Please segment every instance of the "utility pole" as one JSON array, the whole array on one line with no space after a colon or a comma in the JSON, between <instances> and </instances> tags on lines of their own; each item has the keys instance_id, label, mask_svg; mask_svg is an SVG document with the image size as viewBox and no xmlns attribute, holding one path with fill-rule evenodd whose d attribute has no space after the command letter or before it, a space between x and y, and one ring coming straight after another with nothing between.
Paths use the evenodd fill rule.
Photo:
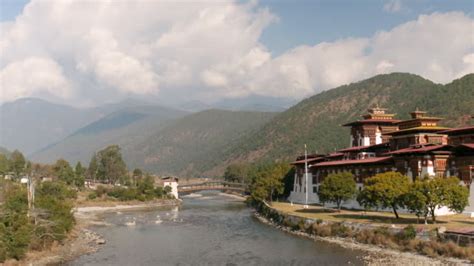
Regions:
<instances>
[{"instance_id":1,"label":"utility pole","mask_svg":"<svg viewBox=\"0 0 474 266\"><path fill-rule=\"evenodd\" d=\"M307 147L305 143L304 147L305 145L305 203L304 208L308 208L308 168L307 151Z\"/></svg>"}]
</instances>

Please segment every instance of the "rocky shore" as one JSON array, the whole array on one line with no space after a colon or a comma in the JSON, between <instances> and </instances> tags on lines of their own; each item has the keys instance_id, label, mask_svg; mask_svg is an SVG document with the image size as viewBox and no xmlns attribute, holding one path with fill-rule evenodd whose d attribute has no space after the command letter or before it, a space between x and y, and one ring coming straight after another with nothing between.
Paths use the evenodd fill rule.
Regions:
<instances>
[{"instance_id":1,"label":"rocky shore","mask_svg":"<svg viewBox=\"0 0 474 266\"><path fill-rule=\"evenodd\" d=\"M295 231L288 227L277 224L269 220L255 211L254 217L263 223L274 227L284 232L317 241L323 241L329 243L336 244L345 248L354 250L359 250L365 252L363 259L367 265L417 265L421 266L436 265L472 265L467 261L451 258L432 258L425 256L407 252L402 252L376 246L359 243L347 238L331 237L322 237L313 235L299 231Z\"/></svg>"}]
</instances>

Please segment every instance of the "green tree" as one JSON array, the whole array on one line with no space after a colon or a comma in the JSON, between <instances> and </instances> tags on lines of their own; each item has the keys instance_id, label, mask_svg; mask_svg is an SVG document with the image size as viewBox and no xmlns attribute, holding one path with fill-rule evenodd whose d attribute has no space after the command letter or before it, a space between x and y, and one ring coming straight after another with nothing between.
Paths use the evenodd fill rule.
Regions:
<instances>
[{"instance_id":1,"label":"green tree","mask_svg":"<svg viewBox=\"0 0 474 266\"><path fill-rule=\"evenodd\" d=\"M136 167L133 171L132 176L132 178L134 185L138 184L138 181L142 179L143 175L143 173L141 169L137 168Z\"/></svg>"},{"instance_id":2,"label":"green tree","mask_svg":"<svg viewBox=\"0 0 474 266\"><path fill-rule=\"evenodd\" d=\"M36 194L35 207L38 214L36 218L37 224L34 231L34 236L35 238L32 245L39 247L44 247L50 245L55 241L59 241L65 238L67 234L72 228L75 222L72 210L73 204L73 199L77 198L77 193L61 182L43 182L37 187Z\"/></svg>"},{"instance_id":3,"label":"green tree","mask_svg":"<svg viewBox=\"0 0 474 266\"><path fill-rule=\"evenodd\" d=\"M251 196L254 201L259 202L265 200L273 201L274 196L278 196L282 194L284 190L284 186L283 179L290 170L290 166L286 163L268 163L257 166L252 172L252 182L250 186L250 192Z\"/></svg>"},{"instance_id":4,"label":"green tree","mask_svg":"<svg viewBox=\"0 0 474 266\"><path fill-rule=\"evenodd\" d=\"M8 157L4 154L0 153L0 176L3 177L8 174L10 166L9 163Z\"/></svg>"},{"instance_id":5,"label":"green tree","mask_svg":"<svg viewBox=\"0 0 474 266\"><path fill-rule=\"evenodd\" d=\"M249 166L246 164L242 164L238 163L240 164L232 164L227 167L224 173L224 180L230 182L235 182L244 183L246 180L248 176Z\"/></svg>"},{"instance_id":6,"label":"green tree","mask_svg":"<svg viewBox=\"0 0 474 266\"><path fill-rule=\"evenodd\" d=\"M96 181L98 168L97 155L94 153L91 158L90 163L89 161L89 166L86 172L86 175L89 180L93 180L94 182Z\"/></svg>"},{"instance_id":7,"label":"green tree","mask_svg":"<svg viewBox=\"0 0 474 266\"><path fill-rule=\"evenodd\" d=\"M457 177L441 178L436 177L434 178L425 177L424 179L415 181L407 193L407 208L418 215L423 215L426 221L429 214L432 218L432 222L436 224L436 217L435 212L437 208L444 206L448 207L452 211L461 213L468 204L469 190L464 186L460 185L460 181Z\"/></svg>"},{"instance_id":8,"label":"green tree","mask_svg":"<svg viewBox=\"0 0 474 266\"><path fill-rule=\"evenodd\" d=\"M19 178L21 174L23 174L25 170L26 165L26 161L25 158L21 152L17 150L14 150L10 156L10 169L13 173L15 178Z\"/></svg>"},{"instance_id":9,"label":"green tree","mask_svg":"<svg viewBox=\"0 0 474 266\"><path fill-rule=\"evenodd\" d=\"M127 168L125 163L122 158L120 147L117 145L111 145L100 151L99 151L97 155L98 159L98 166L97 177L101 180L106 181L111 184L116 184L120 180L124 178L127 174Z\"/></svg>"},{"instance_id":10,"label":"green tree","mask_svg":"<svg viewBox=\"0 0 474 266\"><path fill-rule=\"evenodd\" d=\"M363 206L367 208L374 207L391 208L393 211L397 220L399 217L397 209L402 208L405 206L406 193L408 192L410 185L409 178L397 172L384 172L376 175L365 180L363 189L359 194L357 198L358 202Z\"/></svg>"},{"instance_id":11,"label":"green tree","mask_svg":"<svg viewBox=\"0 0 474 266\"><path fill-rule=\"evenodd\" d=\"M85 176L86 169L82 166L81 162L77 162L77 163L74 170L74 176L75 174L74 181L74 185L78 188L84 188Z\"/></svg>"},{"instance_id":12,"label":"green tree","mask_svg":"<svg viewBox=\"0 0 474 266\"><path fill-rule=\"evenodd\" d=\"M32 227L28 219L28 201L25 187L15 183L10 182L6 182L1 188L4 195L4 201L2 205L0 205L0 262L10 258L21 259L27 250L30 242Z\"/></svg>"},{"instance_id":13,"label":"green tree","mask_svg":"<svg viewBox=\"0 0 474 266\"><path fill-rule=\"evenodd\" d=\"M356 183L352 174L348 172L343 172L341 173L331 174L324 178L324 179L321 183L319 190L319 198L321 202L332 202L336 203L338 211L340 210L342 203L347 200L353 198L356 192Z\"/></svg>"},{"instance_id":14,"label":"green tree","mask_svg":"<svg viewBox=\"0 0 474 266\"><path fill-rule=\"evenodd\" d=\"M74 172L68 161L67 161L63 159L60 159L56 161L56 162L53 166L53 172L56 177L60 180L64 182L69 185L73 185L75 177Z\"/></svg>"}]
</instances>

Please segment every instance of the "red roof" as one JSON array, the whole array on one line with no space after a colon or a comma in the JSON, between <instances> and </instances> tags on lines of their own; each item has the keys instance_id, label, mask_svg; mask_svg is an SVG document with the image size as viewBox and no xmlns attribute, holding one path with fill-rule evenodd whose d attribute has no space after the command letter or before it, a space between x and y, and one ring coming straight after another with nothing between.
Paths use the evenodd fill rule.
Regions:
<instances>
[{"instance_id":1,"label":"red roof","mask_svg":"<svg viewBox=\"0 0 474 266\"><path fill-rule=\"evenodd\" d=\"M395 154L414 153L422 153L432 151L445 147L450 146L448 145L427 145L429 146L424 146L412 147L401 149L386 153L387 154Z\"/></svg>"},{"instance_id":2,"label":"red roof","mask_svg":"<svg viewBox=\"0 0 474 266\"><path fill-rule=\"evenodd\" d=\"M324 157L328 158L335 157L340 157L344 155L343 153L337 152L335 153L331 153Z\"/></svg>"},{"instance_id":3,"label":"red roof","mask_svg":"<svg viewBox=\"0 0 474 266\"><path fill-rule=\"evenodd\" d=\"M338 152L348 152L362 150L369 148L380 146L387 146L388 144L388 142L384 143L376 144L373 145L365 146L356 146L344 149L338 150Z\"/></svg>"},{"instance_id":4,"label":"red roof","mask_svg":"<svg viewBox=\"0 0 474 266\"><path fill-rule=\"evenodd\" d=\"M324 158L320 157L316 157L318 158L308 158L307 160L308 164L309 162L313 162L318 160L322 160ZM303 159L304 160L299 160L289 163L293 165L299 164L303 164L307 161Z\"/></svg>"},{"instance_id":5,"label":"red roof","mask_svg":"<svg viewBox=\"0 0 474 266\"><path fill-rule=\"evenodd\" d=\"M443 134L447 134L449 135L453 133L461 133L467 131L467 132L471 131L474 132L474 126L466 126L468 127L455 128L439 132L437 132Z\"/></svg>"},{"instance_id":6,"label":"red roof","mask_svg":"<svg viewBox=\"0 0 474 266\"><path fill-rule=\"evenodd\" d=\"M358 124L362 124L379 123L388 123L393 124L401 122L401 120L389 119L365 119L363 120L359 120L342 125L345 126L349 126Z\"/></svg>"},{"instance_id":7,"label":"red roof","mask_svg":"<svg viewBox=\"0 0 474 266\"><path fill-rule=\"evenodd\" d=\"M346 160L330 161L318 163L312 166L320 167L318 166L331 166L342 165L361 164L367 164L376 163L387 162L393 159L392 158L392 157L387 156L389 157L376 157L364 159L352 160Z\"/></svg>"},{"instance_id":8,"label":"red roof","mask_svg":"<svg viewBox=\"0 0 474 266\"><path fill-rule=\"evenodd\" d=\"M356 151L364 149L369 147L371 146L356 146L352 147L339 150L337 151L340 152L345 152Z\"/></svg>"},{"instance_id":9,"label":"red roof","mask_svg":"<svg viewBox=\"0 0 474 266\"><path fill-rule=\"evenodd\" d=\"M460 145L463 146L467 147L471 149L474 149L474 143L465 143Z\"/></svg>"}]
</instances>

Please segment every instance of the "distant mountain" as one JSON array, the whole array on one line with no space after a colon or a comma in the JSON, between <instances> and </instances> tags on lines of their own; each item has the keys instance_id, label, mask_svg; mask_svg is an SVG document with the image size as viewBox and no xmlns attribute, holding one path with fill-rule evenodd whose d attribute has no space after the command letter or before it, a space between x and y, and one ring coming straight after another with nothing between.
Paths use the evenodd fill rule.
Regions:
<instances>
[{"instance_id":1,"label":"distant mountain","mask_svg":"<svg viewBox=\"0 0 474 266\"><path fill-rule=\"evenodd\" d=\"M152 104L145 101L129 98L117 103L106 104L101 106L89 108L76 108L65 105L53 103L37 98L23 98L12 102L5 103L0 106L0 145L12 150L17 149L27 155L31 154L61 140L82 127L109 114L122 109L139 106L146 106Z\"/></svg>"},{"instance_id":2,"label":"distant mountain","mask_svg":"<svg viewBox=\"0 0 474 266\"><path fill-rule=\"evenodd\" d=\"M110 114L79 129L59 142L50 145L32 155L30 159L40 162L51 163L59 158L63 158L72 162L80 161L87 164L92 154L107 145L116 144L123 146L132 145L132 143L138 143L164 126L169 121L186 115L186 112L169 108L158 106L135 106L131 105Z\"/></svg>"},{"instance_id":3,"label":"distant mountain","mask_svg":"<svg viewBox=\"0 0 474 266\"><path fill-rule=\"evenodd\" d=\"M290 160L303 153L304 144L307 144L310 152L329 152L348 146L349 140L349 129L341 127L342 124L359 119L361 115L366 113L366 109L377 104L386 108L392 113L397 113L397 118L404 119L409 117L409 112L417 108L428 111L432 115L446 118L441 122L446 126L460 126L470 123L470 116L474 111L474 74L467 75L446 85L436 84L419 76L405 73L392 73L394 74L381 75L359 82L343 86L326 91L304 100L284 112L277 115L254 134L248 135L233 143L219 157L224 163L208 169L203 174L220 174L227 164L241 161L252 162L264 160Z\"/></svg>"},{"instance_id":4,"label":"distant mountain","mask_svg":"<svg viewBox=\"0 0 474 266\"><path fill-rule=\"evenodd\" d=\"M64 105L56 104L35 98L23 98L0 106L0 145L12 150L17 149L26 154L28 154L52 142L57 141L90 122L100 117L103 113L90 110L83 110Z\"/></svg>"},{"instance_id":5,"label":"distant mountain","mask_svg":"<svg viewBox=\"0 0 474 266\"><path fill-rule=\"evenodd\" d=\"M177 105L176 107L182 110L188 111L191 112L197 112L209 109L212 109L212 106L208 104L204 103L200 101L194 100L195 101L190 101Z\"/></svg>"},{"instance_id":6,"label":"distant mountain","mask_svg":"<svg viewBox=\"0 0 474 266\"><path fill-rule=\"evenodd\" d=\"M133 167L139 167L152 172L164 174L173 174L183 176L199 176L205 170L216 166L221 163L220 156L234 143L238 141L244 136L251 134L271 119L276 113L234 111L216 110L209 110L192 114L174 121L136 145L124 145L124 152L127 162Z\"/></svg>"}]
</instances>

